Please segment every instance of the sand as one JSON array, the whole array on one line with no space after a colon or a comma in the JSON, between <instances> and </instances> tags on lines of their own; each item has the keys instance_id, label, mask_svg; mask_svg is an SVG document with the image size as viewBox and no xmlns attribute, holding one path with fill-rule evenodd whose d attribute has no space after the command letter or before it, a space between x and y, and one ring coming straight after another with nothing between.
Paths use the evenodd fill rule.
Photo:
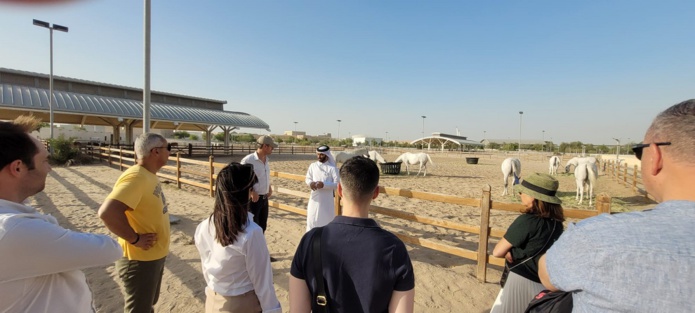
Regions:
<instances>
[{"instance_id":1,"label":"sand","mask_svg":"<svg viewBox=\"0 0 695 313\"><path fill-rule=\"evenodd\" d=\"M201 312L204 307L204 280L201 274L199 255L194 245L193 236L196 225L210 214L213 202L205 190L192 187L177 189L175 184L166 183L164 189L169 203L170 213L180 218L181 222L171 226L171 252L167 259L161 294L156 309L160 312ZM475 262L422 247L407 245L415 269L416 289L415 312L487 312L498 291L499 268L494 266L488 269L487 282L481 284L475 276ZM55 168L48 176L45 190L30 199L41 211L55 216L64 227L80 231L109 234L96 214L97 210L121 172L103 164ZM515 196L501 197L503 185L499 166L505 154L484 154L468 155L453 153L433 154L434 166L430 166L427 177L406 176L404 167L400 175L383 175L380 184L384 186L476 198L480 198L482 188L487 184L491 184L494 201L519 202ZM266 237L271 255L280 261L272 263L276 293L285 312L289 311L288 294L288 280L291 261L297 245L305 229L305 217L271 207ZM381 196L375 201L376 205L472 225L479 225L479 209L475 208L388 196ZM472 250L477 250L477 235L394 219L380 215L373 216L384 228ZM113 266L84 270L94 295L94 302L98 312L121 312L123 303L119 279L115 275ZM654 205L626 188L601 175L594 193L605 192L614 197L614 203L623 210L643 209ZM272 170L304 175L309 164L316 158L312 155L272 155ZM548 172L547 156L538 154L522 155L522 175L534 172ZM566 174L559 174L561 185L560 193L566 207L590 209L587 205L577 206L574 200L574 178ZM492 227L505 229L518 214L492 211ZM309 193L309 189L302 182L273 178L273 185ZM305 209L306 199L276 193L271 199ZM215 162L239 161L242 155L224 158L216 157ZM467 156L480 157L479 164L471 165L464 162ZM388 162L399 156L397 152L382 153Z\"/></svg>"}]
</instances>

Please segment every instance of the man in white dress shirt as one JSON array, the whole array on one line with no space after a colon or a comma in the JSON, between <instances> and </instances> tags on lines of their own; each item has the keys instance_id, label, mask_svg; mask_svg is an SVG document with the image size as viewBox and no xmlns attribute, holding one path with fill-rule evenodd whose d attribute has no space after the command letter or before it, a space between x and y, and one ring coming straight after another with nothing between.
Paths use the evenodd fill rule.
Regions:
<instances>
[{"instance_id":1,"label":"man in white dress shirt","mask_svg":"<svg viewBox=\"0 0 695 313\"><path fill-rule=\"evenodd\" d=\"M305 182L312 189L307 210L307 232L315 227L322 227L332 221L335 216L334 197L334 193L339 181L339 175L332 155L328 146L323 145L316 149L318 160L310 165L306 175Z\"/></svg>"},{"instance_id":2,"label":"man in white dress shirt","mask_svg":"<svg viewBox=\"0 0 695 313\"><path fill-rule=\"evenodd\" d=\"M122 250L115 240L106 235L83 233L62 228L53 216L40 213L37 209L24 204L27 198L44 190L47 175L51 170L48 160L49 154L43 144L26 133L35 129L38 122L30 118L22 118L18 124L5 122L0 122L0 145L7 148L0 150L0 253L2 259L0 266L0 312L93 312L91 292L81 269L98 266L105 266L113 262L121 256Z\"/></svg>"}]
</instances>

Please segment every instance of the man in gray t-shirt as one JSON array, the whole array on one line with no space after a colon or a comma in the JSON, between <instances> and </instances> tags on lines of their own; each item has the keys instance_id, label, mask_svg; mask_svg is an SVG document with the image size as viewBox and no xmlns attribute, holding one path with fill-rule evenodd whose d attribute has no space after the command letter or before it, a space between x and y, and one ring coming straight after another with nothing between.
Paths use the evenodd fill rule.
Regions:
<instances>
[{"instance_id":1,"label":"man in gray t-shirt","mask_svg":"<svg viewBox=\"0 0 695 313\"><path fill-rule=\"evenodd\" d=\"M570 225L560 238L539 261L539 277L547 289L573 292L574 312L691 312L695 306L695 245L692 241L695 236L695 195L693 188L695 183L695 98L675 105L659 114L646 132L643 143L633 146L636 157L642 161L641 173L645 188L660 204L651 210L611 215L602 215Z\"/></svg>"}]
</instances>

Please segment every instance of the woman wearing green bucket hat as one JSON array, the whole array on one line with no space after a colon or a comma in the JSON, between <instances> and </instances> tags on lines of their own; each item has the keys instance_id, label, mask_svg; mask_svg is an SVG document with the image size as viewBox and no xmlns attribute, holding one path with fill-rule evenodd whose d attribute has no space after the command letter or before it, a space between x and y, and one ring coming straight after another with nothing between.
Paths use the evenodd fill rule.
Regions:
<instances>
[{"instance_id":1,"label":"woman wearing green bucket hat","mask_svg":"<svg viewBox=\"0 0 695 313\"><path fill-rule=\"evenodd\" d=\"M513 312L523 312L535 295L544 289L538 276L538 258L562 235L564 217L560 199L556 195L560 183L551 175L536 173L525 178L515 189L520 195L522 203L525 207L521 215L512 222L504 236L495 247L492 254L496 257L502 257L506 259L505 270L508 274L506 280L503 274L502 287L490 313Z\"/></svg>"}]
</instances>

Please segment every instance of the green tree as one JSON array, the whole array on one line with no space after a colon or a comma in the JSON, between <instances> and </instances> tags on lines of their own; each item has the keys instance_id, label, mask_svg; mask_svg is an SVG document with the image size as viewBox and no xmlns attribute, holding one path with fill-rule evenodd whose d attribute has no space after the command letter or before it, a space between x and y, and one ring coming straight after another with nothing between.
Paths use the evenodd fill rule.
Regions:
<instances>
[{"instance_id":1,"label":"green tree","mask_svg":"<svg viewBox=\"0 0 695 313\"><path fill-rule=\"evenodd\" d=\"M610 151L610 147L609 149L606 145L600 145L596 148L598 153L608 153Z\"/></svg>"},{"instance_id":2,"label":"green tree","mask_svg":"<svg viewBox=\"0 0 695 313\"><path fill-rule=\"evenodd\" d=\"M240 142L255 142L255 139L253 135L251 134L238 134L240 135L236 136L236 140Z\"/></svg>"},{"instance_id":3,"label":"green tree","mask_svg":"<svg viewBox=\"0 0 695 313\"><path fill-rule=\"evenodd\" d=\"M73 159L79 154L79 149L73 145L73 141L77 138L72 137L67 139L62 134L56 138L52 139L48 139L48 142L51 147L53 147L53 155L49 158L53 163L61 165L66 163L68 160Z\"/></svg>"},{"instance_id":4,"label":"green tree","mask_svg":"<svg viewBox=\"0 0 695 313\"><path fill-rule=\"evenodd\" d=\"M225 138L224 137L224 132L219 132L221 133L216 133L213 137L213 139L217 141L224 142Z\"/></svg>"},{"instance_id":5,"label":"green tree","mask_svg":"<svg viewBox=\"0 0 695 313\"><path fill-rule=\"evenodd\" d=\"M46 122L42 122L38 125L38 129L37 127L36 131L40 131L40 129L46 127L44 128L49 128L50 126L50 124Z\"/></svg>"},{"instance_id":6,"label":"green tree","mask_svg":"<svg viewBox=\"0 0 695 313\"><path fill-rule=\"evenodd\" d=\"M189 139L193 140L197 140L200 138L196 135L192 134L190 136L189 134ZM203 136L205 135L204 133Z\"/></svg>"},{"instance_id":7,"label":"green tree","mask_svg":"<svg viewBox=\"0 0 695 313\"><path fill-rule=\"evenodd\" d=\"M189 138L190 136L190 134L186 131L177 131L172 135L177 139L182 139Z\"/></svg>"}]
</instances>

